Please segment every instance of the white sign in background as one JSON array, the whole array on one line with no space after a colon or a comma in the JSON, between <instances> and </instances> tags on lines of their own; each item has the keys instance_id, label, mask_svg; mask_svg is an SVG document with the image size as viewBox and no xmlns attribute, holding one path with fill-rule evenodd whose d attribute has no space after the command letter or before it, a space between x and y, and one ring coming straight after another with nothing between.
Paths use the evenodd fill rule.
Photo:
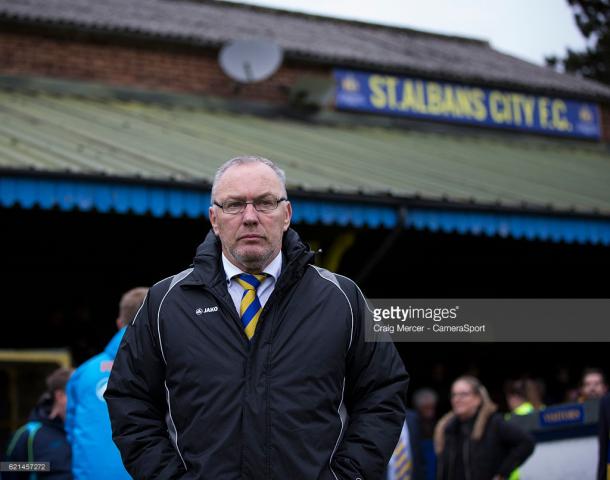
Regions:
<instances>
[{"instance_id":1,"label":"white sign in background","mask_svg":"<svg viewBox=\"0 0 610 480\"><path fill-rule=\"evenodd\" d=\"M534 453L520 469L520 480L596 480L596 475L599 449L597 437L584 437L580 438L537 443Z\"/></svg>"}]
</instances>

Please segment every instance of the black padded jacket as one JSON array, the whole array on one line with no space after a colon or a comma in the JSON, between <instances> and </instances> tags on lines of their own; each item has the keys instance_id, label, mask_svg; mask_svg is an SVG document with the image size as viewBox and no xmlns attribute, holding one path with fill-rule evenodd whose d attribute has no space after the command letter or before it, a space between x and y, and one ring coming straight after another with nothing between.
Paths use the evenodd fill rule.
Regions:
<instances>
[{"instance_id":1,"label":"black padded jacket","mask_svg":"<svg viewBox=\"0 0 610 480\"><path fill-rule=\"evenodd\" d=\"M405 399L408 377L393 343L365 342L363 318L367 303L353 281L311 265L313 255L291 228L284 235L282 272L262 313L253 340L248 342L226 285L218 238L211 231L197 251L193 267L152 287L142 307L122 340L105 394L111 417L113 436L127 469L135 479L168 478L227 480L244 479L379 480L397 442L405 416Z\"/></svg>"}]
</instances>

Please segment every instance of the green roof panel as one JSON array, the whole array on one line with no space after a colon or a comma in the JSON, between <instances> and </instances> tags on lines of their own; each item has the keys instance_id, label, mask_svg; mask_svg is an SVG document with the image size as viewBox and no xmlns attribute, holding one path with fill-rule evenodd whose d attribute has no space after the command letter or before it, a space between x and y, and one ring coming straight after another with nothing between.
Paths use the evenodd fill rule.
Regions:
<instances>
[{"instance_id":1,"label":"green roof panel","mask_svg":"<svg viewBox=\"0 0 610 480\"><path fill-rule=\"evenodd\" d=\"M0 91L0 169L22 170L190 182L211 182L216 168L225 160L241 154L254 154L270 157L287 172L289 187L318 192L362 193L453 202L457 204L472 203L491 206L552 208L556 211L610 215L610 153L600 144L510 135L483 135L430 132L366 126L333 126L262 117L201 108L166 107L156 104L128 101Z\"/></svg>"}]
</instances>

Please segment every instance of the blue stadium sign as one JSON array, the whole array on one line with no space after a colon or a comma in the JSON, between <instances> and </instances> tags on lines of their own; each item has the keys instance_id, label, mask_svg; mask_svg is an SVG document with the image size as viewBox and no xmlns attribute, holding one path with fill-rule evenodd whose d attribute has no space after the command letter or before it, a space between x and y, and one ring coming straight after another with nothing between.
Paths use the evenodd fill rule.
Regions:
<instances>
[{"instance_id":1,"label":"blue stadium sign","mask_svg":"<svg viewBox=\"0 0 610 480\"><path fill-rule=\"evenodd\" d=\"M552 426L558 426L584 424L584 410L582 405L566 405L568 406L549 407L539 412L540 425L545 427Z\"/></svg>"},{"instance_id":2,"label":"blue stadium sign","mask_svg":"<svg viewBox=\"0 0 610 480\"><path fill-rule=\"evenodd\" d=\"M495 127L566 136L594 139L600 139L600 119L598 107L593 103L493 89L383 74L339 69L335 69L336 96L335 103L338 109L351 110Z\"/></svg>"}]
</instances>

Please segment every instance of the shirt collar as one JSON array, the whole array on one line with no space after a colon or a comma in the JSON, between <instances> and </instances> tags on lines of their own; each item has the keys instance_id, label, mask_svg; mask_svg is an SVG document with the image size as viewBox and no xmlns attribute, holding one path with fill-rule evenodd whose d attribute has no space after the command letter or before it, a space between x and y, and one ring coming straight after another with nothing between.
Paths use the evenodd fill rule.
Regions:
<instances>
[{"instance_id":1,"label":"shirt collar","mask_svg":"<svg viewBox=\"0 0 610 480\"><path fill-rule=\"evenodd\" d=\"M282 252L280 251L272 261L264 268L262 273L264 273L272 277L276 282L281 272L282 262ZM226 275L226 280L229 284L231 280L234 276L245 273L233 264L230 261L222 252L222 261L224 270Z\"/></svg>"}]
</instances>

